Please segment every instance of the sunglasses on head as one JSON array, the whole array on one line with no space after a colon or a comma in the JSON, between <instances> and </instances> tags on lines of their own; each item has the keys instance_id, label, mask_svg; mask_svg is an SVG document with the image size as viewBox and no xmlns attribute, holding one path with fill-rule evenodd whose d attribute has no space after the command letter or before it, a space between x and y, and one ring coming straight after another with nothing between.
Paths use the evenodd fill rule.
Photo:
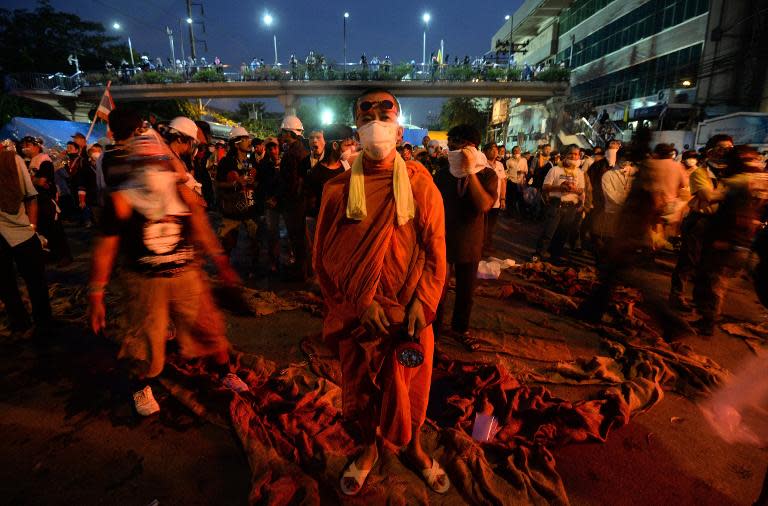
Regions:
<instances>
[{"instance_id":1,"label":"sunglasses on head","mask_svg":"<svg viewBox=\"0 0 768 506\"><path fill-rule=\"evenodd\" d=\"M378 105L380 109L387 111L394 109L395 105L393 101L387 99L379 101L364 101L359 104L359 108L362 112L366 112L370 110L374 107Z\"/></svg>"}]
</instances>

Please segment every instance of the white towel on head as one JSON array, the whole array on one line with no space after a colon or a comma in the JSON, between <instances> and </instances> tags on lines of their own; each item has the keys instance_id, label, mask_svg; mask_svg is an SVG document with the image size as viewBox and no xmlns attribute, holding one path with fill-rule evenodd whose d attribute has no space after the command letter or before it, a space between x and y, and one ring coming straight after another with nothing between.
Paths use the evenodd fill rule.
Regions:
<instances>
[{"instance_id":1,"label":"white towel on head","mask_svg":"<svg viewBox=\"0 0 768 506\"><path fill-rule=\"evenodd\" d=\"M415 203L405 162L400 155L396 154L394 162L393 179L393 190L395 201L398 226L403 225L415 217ZM367 215L363 165L363 156L358 156L352 165L346 214L348 218L359 221L364 219Z\"/></svg>"}]
</instances>

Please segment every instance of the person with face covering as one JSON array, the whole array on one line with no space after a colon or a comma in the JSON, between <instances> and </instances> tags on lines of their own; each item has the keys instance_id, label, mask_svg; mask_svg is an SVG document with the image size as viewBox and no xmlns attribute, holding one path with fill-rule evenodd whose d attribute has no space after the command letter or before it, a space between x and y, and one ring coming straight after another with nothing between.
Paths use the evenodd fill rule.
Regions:
<instances>
[{"instance_id":1,"label":"person with face covering","mask_svg":"<svg viewBox=\"0 0 768 506\"><path fill-rule=\"evenodd\" d=\"M498 199L498 177L496 172L489 164L485 154L477 149L480 142L480 133L476 128L466 124L453 127L448 133L450 171L437 175L436 183L443 197L446 220L450 225L446 231L447 260L452 268L456 281L456 296L451 323L451 334L471 352L480 346L470 332L469 327L478 267L482 254L487 224L487 215ZM438 311L435 327L436 334L440 334L446 287Z\"/></svg>"},{"instance_id":2,"label":"person with face covering","mask_svg":"<svg viewBox=\"0 0 768 506\"><path fill-rule=\"evenodd\" d=\"M37 229L40 234L48 239L49 258L58 261L58 266L63 267L72 263L72 255L57 205L58 193L54 178L55 174L53 163L48 155L42 151L42 141L33 137L25 137L21 142L23 155L30 160L29 169L34 186L38 193L37 201L38 209L38 218Z\"/></svg>"},{"instance_id":3,"label":"person with face covering","mask_svg":"<svg viewBox=\"0 0 768 506\"><path fill-rule=\"evenodd\" d=\"M566 240L573 234L578 223L577 218L582 211L583 199L585 186L584 175L577 165L581 155L577 146L569 146L564 152L563 166L554 166L547 174L543 182L542 189L548 196L547 218L544 230L538 241L534 258L540 259L545 252L549 252L552 261L558 261L561 257Z\"/></svg>"},{"instance_id":4,"label":"person with face covering","mask_svg":"<svg viewBox=\"0 0 768 506\"><path fill-rule=\"evenodd\" d=\"M687 280L692 276L701 257L701 250L708 221L717 209L718 203L724 195L718 189L719 183L718 178L722 173L724 166L722 160L727 150L733 148L732 141L729 147L721 148L714 147L708 150L707 161L704 166L698 167L698 154L694 151L686 151L683 155L683 162L687 169L694 168L689 177L691 198L688 204L688 213L681 224L681 240L677 263L672 273L669 301L671 307L681 312L691 312L692 308L685 297Z\"/></svg>"},{"instance_id":5,"label":"person with face covering","mask_svg":"<svg viewBox=\"0 0 768 506\"><path fill-rule=\"evenodd\" d=\"M344 416L361 427L362 449L348 464L341 477L340 488L345 495L358 495L378 459L377 430L389 444L399 447L406 446L404 455L432 489L442 493L449 488L448 477L437 462L425 453L420 444L420 431L426 416L432 369L433 338L432 325L446 276L444 215L441 196L426 169L416 161L405 162L395 149L403 129L398 125L399 103L389 91L368 89L354 101L354 117L363 151L349 170L326 183L318 217L314 253L314 266L327 308L322 335L329 345L338 349L342 373L342 403ZM424 362L411 361L420 352Z\"/></svg>"}]
</instances>

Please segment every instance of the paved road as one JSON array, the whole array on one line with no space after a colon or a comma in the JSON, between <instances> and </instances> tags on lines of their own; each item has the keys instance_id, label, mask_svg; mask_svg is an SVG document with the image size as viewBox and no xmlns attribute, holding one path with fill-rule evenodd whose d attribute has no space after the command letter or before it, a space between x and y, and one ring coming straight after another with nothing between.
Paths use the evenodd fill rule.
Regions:
<instances>
[{"instance_id":1,"label":"paved road","mask_svg":"<svg viewBox=\"0 0 768 506\"><path fill-rule=\"evenodd\" d=\"M128 403L108 389L114 366L112 346L86 336L78 326L67 325L44 342L12 341L0 336L0 492L5 504L120 504L145 506L157 498L159 504L246 504L249 487L249 467L233 432L200 421L168 395L161 395L162 415L141 421L133 414ZM705 424L693 402L670 392L658 406L634 418L629 425L611 433L606 444L575 444L555 449L554 454L572 504L689 504L706 505L749 504L757 494L768 459L767 452L743 445L729 445L719 440ZM244 350L262 354L281 363L303 360L298 344L305 335L320 330L320 320L302 311L290 311L259 318L228 317L231 341ZM555 316L524 304L479 299L474 324L499 311L516 318L522 331L548 332L565 338L574 356L592 356L599 340L579 332L569 318ZM524 261L535 240L537 225L502 219L496 238L497 255ZM687 341L695 350L734 370L750 353L742 341L718 332L710 341L692 337ZM745 282L739 281L726 302L725 313L728 319L762 321L767 317ZM49 272L52 281L83 284L87 267L88 235L69 229L75 237L76 263L68 269ZM666 291L672 257L658 259L642 276L649 290ZM590 395L592 388L556 387L553 393L574 400ZM446 497L430 497L435 504L462 504L460 496L452 494ZM281 283L259 279L253 284L279 290L289 288ZM589 256L581 256L578 263L589 263Z\"/></svg>"}]
</instances>

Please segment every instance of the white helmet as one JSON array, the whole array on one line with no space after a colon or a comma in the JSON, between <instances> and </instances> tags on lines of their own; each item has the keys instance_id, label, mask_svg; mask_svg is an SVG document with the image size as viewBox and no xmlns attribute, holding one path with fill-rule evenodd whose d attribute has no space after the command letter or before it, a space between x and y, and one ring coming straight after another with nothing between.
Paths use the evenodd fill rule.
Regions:
<instances>
[{"instance_id":1,"label":"white helmet","mask_svg":"<svg viewBox=\"0 0 768 506\"><path fill-rule=\"evenodd\" d=\"M181 116L174 118L170 123L168 128L173 129L184 135L193 139L197 139L198 133L198 128L194 121L186 117Z\"/></svg>"},{"instance_id":2,"label":"white helmet","mask_svg":"<svg viewBox=\"0 0 768 506\"><path fill-rule=\"evenodd\" d=\"M303 125L299 118L293 115L285 116L280 127L282 130L286 130L294 132L298 135L302 134L304 130Z\"/></svg>"},{"instance_id":3,"label":"white helmet","mask_svg":"<svg viewBox=\"0 0 768 506\"><path fill-rule=\"evenodd\" d=\"M243 127L239 126L237 127L233 127L229 135L229 140L233 140L242 137L250 137L250 135L246 129Z\"/></svg>"}]
</instances>

